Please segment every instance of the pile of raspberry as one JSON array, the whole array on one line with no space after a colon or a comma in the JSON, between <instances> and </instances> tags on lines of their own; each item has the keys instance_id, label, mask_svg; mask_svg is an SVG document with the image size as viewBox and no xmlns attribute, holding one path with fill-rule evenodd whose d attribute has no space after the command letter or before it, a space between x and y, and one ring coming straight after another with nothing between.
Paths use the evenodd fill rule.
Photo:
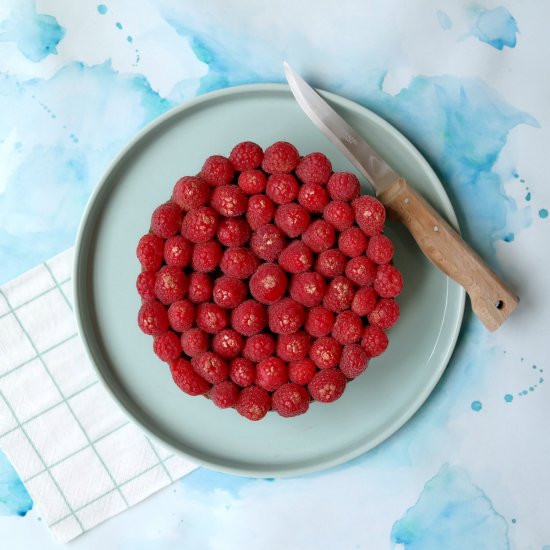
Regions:
<instances>
[{"instance_id":1,"label":"pile of raspberry","mask_svg":"<svg viewBox=\"0 0 550 550\"><path fill-rule=\"evenodd\" d=\"M136 253L142 269L135 283L142 300L137 322L144 333L153 336L153 352L169 365L174 382L188 395L206 395L220 408L233 408L248 420L261 420L270 409L287 418L305 413L312 399L326 404L340 398L348 382L366 370L370 359L384 353L389 342L385 331L397 321L400 309L394 299L402 289L402 276L392 264L393 244L383 233L386 209L374 197L360 194L360 183L353 173L333 172L329 159L319 151L301 157L294 145L280 140L264 150L252 141L236 144L228 158L218 155L208 157L198 176L184 176L175 183L171 199L153 211L149 233L140 238Z\"/></svg>"}]
</instances>

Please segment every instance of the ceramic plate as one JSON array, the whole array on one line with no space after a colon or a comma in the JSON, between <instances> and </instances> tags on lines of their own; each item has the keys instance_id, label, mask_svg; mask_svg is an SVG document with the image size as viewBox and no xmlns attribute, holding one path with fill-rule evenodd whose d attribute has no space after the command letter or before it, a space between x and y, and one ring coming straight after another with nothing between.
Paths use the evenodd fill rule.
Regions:
<instances>
[{"instance_id":1,"label":"ceramic plate","mask_svg":"<svg viewBox=\"0 0 550 550\"><path fill-rule=\"evenodd\" d=\"M203 397L188 397L175 386L167 367L152 352L152 338L141 333L135 320L141 303L134 284L140 268L134 253L139 237L148 231L150 216L155 207L169 198L173 185L180 176L196 174L209 154L228 154L236 143L249 139L265 147L278 139L293 142L302 154L322 150L331 160L335 170L352 170L351 166L302 113L286 85L252 85L226 89L197 98L166 114L147 127L112 163L90 200L80 228L75 261L75 297L78 324L87 352L105 386L131 417L151 435L200 464L239 475L268 477L296 475L333 466L358 456L388 438L416 412L430 394L448 364L460 327L464 304L464 291L429 263L404 228L390 222L387 232L396 244L395 263L404 275L405 288L398 300L402 313L398 324L389 331L390 347L384 355L372 361L366 372L348 386L342 398L333 404L313 403L306 414L289 420L272 413L256 424L241 417L233 410L219 410ZM395 129L372 112L337 95L322 94L344 118L369 140L397 171L408 179L455 228L458 223L448 198L438 178L419 152Z\"/></svg>"}]
</instances>

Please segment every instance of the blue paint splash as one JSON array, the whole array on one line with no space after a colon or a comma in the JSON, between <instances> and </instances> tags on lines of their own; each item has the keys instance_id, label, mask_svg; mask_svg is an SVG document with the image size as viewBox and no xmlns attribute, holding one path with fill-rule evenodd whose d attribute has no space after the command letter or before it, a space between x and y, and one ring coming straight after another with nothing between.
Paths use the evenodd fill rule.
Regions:
<instances>
[{"instance_id":1,"label":"blue paint splash","mask_svg":"<svg viewBox=\"0 0 550 550\"><path fill-rule=\"evenodd\" d=\"M100 4L97 6L97 10L99 14L104 15L107 13L108 9L106 5L104 4Z\"/></svg>"},{"instance_id":2,"label":"blue paint splash","mask_svg":"<svg viewBox=\"0 0 550 550\"><path fill-rule=\"evenodd\" d=\"M0 450L0 516L16 515L20 516L24 516L33 508L33 502L25 487L17 474L2 452Z\"/></svg>"},{"instance_id":3,"label":"blue paint splash","mask_svg":"<svg viewBox=\"0 0 550 550\"><path fill-rule=\"evenodd\" d=\"M452 26L452 22L448 14L440 10L438 10L436 14L440 25L443 30L449 30Z\"/></svg>"},{"instance_id":4,"label":"blue paint splash","mask_svg":"<svg viewBox=\"0 0 550 550\"><path fill-rule=\"evenodd\" d=\"M504 397L505 402L510 403L513 401L513 395L511 394L506 394Z\"/></svg>"},{"instance_id":5,"label":"blue paint splash","mask_svg":"<svg viewBox=\"0 0 550 550\"><path fill-rule=\"evenodd\" d=\"M506 46L512 48L516 47L516 34L519 30L515 19L506 8L502 7L488 10L482 9L478 9L477 16L474 24L470 31L470 35L474 36L483 42L488 44L496 49L501 50Z\"/></svg>"},{"instance_id":6,"label":"blue paint splash","mask_svg":"<svg viewBox=\"0 0 550 550\"><path fill-rule=\"evenodd\" d=\"M471 409L476 412L478 412L482 410L482 404L481 402L476 400L471 403Z\"/></svg>"},{"instance_id":7,"label":"blue paint splash","mask_svg":"<svg viewBox=\"0 0 550 550\"><path fill-rule=\"evenodd\" d=\"M509 549L508 527L504 517L495 510L488 496L473 483L466 471L460 468L444 465L436 476L427 482L418 500L392 528L391 536L393 544L401 544L405 550L460 550L478 548Z\"/></svg>"},{"instance_id":8,"label":"blue paint splash","mask_svg":"<svg viewBox=\"0 0 550 550\"><path fill-rule=\"evenodd\" d=\"M538 213L540 218L542 219L546 219L548 216L548 210L544 208L541 208Z\"/></svg>"}]
</instances>

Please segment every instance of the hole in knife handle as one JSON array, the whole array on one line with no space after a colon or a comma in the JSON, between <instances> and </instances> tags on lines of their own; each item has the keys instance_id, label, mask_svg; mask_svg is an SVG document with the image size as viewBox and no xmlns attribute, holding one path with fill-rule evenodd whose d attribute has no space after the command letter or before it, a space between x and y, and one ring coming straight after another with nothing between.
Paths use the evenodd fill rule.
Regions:
<instances>
[{"instance_id":1,"label":"hole in knife handle","mask_svg":"<svg viewBox=\"0 0 550 550\"><path fill-rule=\"evenodd\" d=\"M504 308L504 302L502 300L498 300L495 304L496 309L500 310Z\"/></svg>"}]
</instances>

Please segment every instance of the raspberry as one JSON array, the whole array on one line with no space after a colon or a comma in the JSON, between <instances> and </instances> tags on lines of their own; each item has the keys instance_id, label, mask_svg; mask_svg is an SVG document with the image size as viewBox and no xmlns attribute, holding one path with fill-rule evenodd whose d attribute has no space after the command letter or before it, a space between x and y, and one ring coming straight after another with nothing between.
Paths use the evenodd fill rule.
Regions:
<instances>
[{"instance_id":1,"label":"raspberry","mask_svg":"<svg viewBox=\"0 0 550 550\"><path fill-rule=\"evenodd\" d=\"M233 359L240 355L243 345L243 340L240 334L232 329L225 329L213 336L212 345L212 350L217 354L224 359Z\"/></svg>"},{"instance_id":2,"label":"raspberry","mask_svg":"<svg viewBox=\"0 0 550 550\"><path fill-rule=\"evenodd\" d=\"M212 303L202 303L198 305L196 312L196 325L207 333L215 334L225 328L228 322L228 318L227 311L216 304Z\"/></svg>"},{"instance_id":3,"label":"raspberry","mask_svg":"<svg viewBox=\"0 0 550 550\"><path fill-rule=\"evenodd\" d=\"M364 330L361 345L368 357L375 357L381 355L387 348L388 344L388 340L387 336L383 330L375 325L367 325Z\"/></svg>"},{"instance_id":4,"label":"raspberry","mask_svg":"<svg viewBox=\"0 0 550 550\"><path fill-rule=\"evenodd\" d=\"M230 277L224 276L217 279L214 284L213 294L213 301L220 306L227 309L233 309L243 302L247 293L247 286L242 280Z\"/></svg>"},{"instance_id":5,"label":"raspberry","mask_svg":"<svg viewBox=\"0 0 550 550\"><path fill-rule=\"evenodd\" d=\"M193 325L195 318L195 306L188 300L180 300L171 304L168 310L168 317L171 327L176 331L181 333L191 328Z\"/></svg>"},{"instance_id":6,"label":"raspberry","mask_svg":"<svg viewBox=\"0 0 550 550\"><path fill-rule=\"evenodd\" d=\"M233 407L236 403L238 399L240 391L238 387L230 380L225 380L215 385L214 385L210 391L209 395L213 403L218 407L223 409Z\"/></svg>"},{"instance_id":7,"label":"raspberry","mask_svg":"<svg viewBox=\"0 0 550 550\"><path fill-rule=\"evenodd\" d=\"M342 276L338 276L331 281L327 289L323 302L324 307L332 311L339 312L350 308L355 292L353 283L347 278Z\"/></svg>"},{"instance_id":8,"label":"raspberry","mask_svg":"<svg viewBox=\"0 0 550 550\"><path fill-rule=\"evenodd\" d=\"M394 250L393 244L389 238L382 234L381 234L370 237L367 249L367 257L372 261L378 264L384 264L390 262L393 256Z\"/></svg>"},{"instance_id":9,"label":"raspberry","mask_svg":"<svg viewBox=\"0 0 550 550\"><path fill-rule=\"evenodd\" d=\"M261 361L273 355L275 351L275 342L272 336L266 333L261 333L249 337L246 342L243 352L244 357L252 361L257 362Z\"/></svg>"},{"instance_id":10,"label":"raspberry","mask_svg":"<svg viewBox=\"0 0 550 550\"><path fill-rule=\"evenodd\" d=\"M257 386L250 386L243 389L240 394L235 407L238 413L242 416L253 421L257 421L265 417L271 406L271 397L267 391Z\"/></svg>"},{"instance_id":11,"label":"raspberry","mask_svg":"<svg viewBox=\"0 0 550 550\"><path fill-rule=\"evenodd\" d=\"M371 196L367 195L363 195L353 201L352 206L355 216L356 221L359 226L367 236L371 237L382 232L386 217L386 213L383 205L378 200Z\"/></svg>"},{"instance_id":12,"label":"raspberry","mask_svg":"<svg viewBox=\"0 0 550 550\"><path fill-rule=\"evenodd\" d=\"M229 248L224 253L220 265L222 271L226 275L240 279L245 279L251 276L257 268L259 264L259 260L251 250L243 248Z\"/></svg>"},{"instance_id":13,"label":"raspberry","mask_svg":"<svg viewBox=\"0 0 550 550\"><path fill-rule=\"evenodd\" d=\"M290 174L274 174L268 177L266 188L266 194L275 204L284 204L292 202L298 196L299 188L298 182L294 176Z\"/></svg>"},{"instance_id":14,"label":"raspberry","mask_svg":"<svg viewBox=\"0 0 550 550\"><path fill-rule=\"evenodd\" d=\"M172 266L166 265L159 270L156 275L155 286L155 292L159 300L165 304L169 304L182 299L187 289L187 284L186 277L182 269L176 266Z\"/></svg>"},{"instance_id":15,"label":"raspberry","mask_svg":"<svg viewBox=\"0 0 550 550\"><path fill-rule=\"evenodd\" d=\"M140 296L144 300L152 300L156 298L155 289L156 271L142 271L138 276L136 282L136 287Z\"/></svg>"},{"instance_id":16,"label":"raspberry","mask_svg":"<svg viewBox=\"0 0 550 550\"><path fill-rule=\"evenodd\" d=\"M247 300L235 308L231 314L231 323L233 328L242 335L249 337L262 331L267 323L267 315L265 307L255 300Z\"/></svg>"},{"instance_id":17,"label":"raspberry","mask_svg":"<svg viewBox=\"0 0 550 550\"><path fill-rule=\"evenodd\" d=\"M279 264L287 273L299 273L309 270L313 263L313 254L310 248L300 241L293 241L282 251L278 259Z\"/></svg>"},{"instance_id":18,"label":"raspberry","mask_svg":"<svg viewBox=\"0 0 550 550\"><path fill-rule=\"evenodd\" d=\"M184 176L177 181L172 192L172 199L182 210L187 211L192 210L207 203L210 197L210 188L207 182L198 177L192 176Z\"/></svg>"},{"instance_id":19,"label":"raspberry","mask_svg":"<svg viewBox=\"0 0 550 550\"><path fill-rule=\"evenodd\" d=\"M332 247L336 239L335 231L332 225L323 220L315 220L302 235L302 239L305 244L315 252L319 253Z\"/></svg>"},{"instance_id":20,"label":"raspberry","mask_svg":"<svg viewBox=\"0 0 550 550\"><path fill-rule=\"evenodd\" d=\"M217 240L223 245L229 247L241 247L246 243L251 233L250 227L245 218L227 218L220 221L217 231Z\"/></svg>"},{"instance_id":21,"label":"raspberry","mask_svg":"<svg viewBox=\"0 0 550 550\"><path fill-rule=\"evenodd\" d=\"M159 269L163 260L165 240L151 233L141 237L138 243L136 251L136 255L141 265L143 270L153 270L155 271Z\"/></svg>"},{"instance_id":22,"label":"raspberry","mask_svg":"<svg viewBox=\"0 0 550 550\"><path fill-rule=\"evenodd\" d=\"M377 303L373 310L368 316L369 324L375 325L383 330L386 330L395 324L399 316L399 306L393 299L381 298Z\"/></svg>"},{"instance_id":23,"label":"raspberry","mask_svg":"<svg viewBox=\"0 0 550 550\"><path fill-rule=\"evenodd\" d=\"M294 299L287 297L269 306L268 311L269 327L271 331L277 334L287 334L295 332L301 328L305 320L305 310L302 304L298 303Z\"/></svg>"},{"instance_id":24,"label":"raspberry","mask_svg":"<svg viewBox=\"0 0 550 550\"><path fill-rule=\"evenodd\" d=\"M302 385L307 385L316 372L317 370L314 362L310 358L306 358L289 363L288 368L289 380L294 383Z\"/></svg>"},{"instance_id":25,"label":"raspberry","mask_svg":"<svg viewBox=\"0 0 550 550\"><path fill-rule=\"evenodd\" d=\"M320 305L309 310L305 326L306 331L312 336L316 338L326 336L331 332L334 324L334 313Z\"/></svg>"},{"instance_id":26,"label":"raspberry","mask_svg":"<svg viewBox=\"0 0 550 550\"><path fill-rule=\"evenodd\" d=\"M229 184L233 179L235 170L231 162L226 158L220 155L214 155L207 158L201 170L200 176L211 186L215 187Z\"/></svg>"},{"instance_id":27,"label":"raspberry","mask_svg":"<svg viewBox=\"0 0 550 550\"><path fill-rule=\"evenodd\" d=\"M358 179L354 174L346 172L337 172L331 176L327 184L327 188L332 199L338 201L344 201L348 202L358 197L360 190L360 183Z\"/></svg>"},{"instance_id":28,"label":"raspberry","mask_svg":"<svg viewBox=\"0 0 550 550\"><path fill-rule=\"evenodd\" d=\"M163 332L169 328L169 322L166 307L158 301L154 300L143 303L138 313L138 324L140 329L146 334L154 336Z\"/></svg>"},{"instance_id":29,"label":"raspberry","mask_svg":"<svg viewBox=\"0 0 550 550\"><path fill-rule=\"evenodd\" d=\"M308 227L310 223L310 214L304 207L294 203L289 203L280 206L277 210L275 216L275 224L289 237L294 238L302 234Z\"/></svg>"},{"instance_id":30,"label":"raspberry","mask_svg":"<svg viewBox=\"0 0 550 550\"><path fill-rule=\"evenodd\" d=\"M204 394L209 391L210 385L207 381L196 373L192 367L190 362L185 359L181 358L169 364L172 377L176 385L184 392L189 395L194 396Z\"/></svg>"},{"instance_id":31,"label":"raspberry","mask_svg":"<svg viewBox=\"0 0 550 550\"><path fill-rule=\"evenodd\" d=\"M176 360L180 356L182 349L179 336L171 331L167 331L154 336L153 347L153 351L162 361L169 362Z\"/></svg>"},{"instance_id":32,"label":"raspberry","mask_svg":"<svg viewBox=\"0 0 550 550\"><path fill-rule=\"evenodd\" d=\"M322 252L318 256L315 268L322 276L329 278L333 278L343 274L347 263L347 259L343 253L337 249L330 249Z\"/></svg>"},{"instance_id":33,"label":"raspberry","mask_svg":"<svg viewBox=\"0 0 550 550\"><path fill-rule=\"evenodd\" d=\"M210 276L205 273L190 273L189 278L188 297L191 302L196 303L208 302L212 296L212 281Z\"/></svg>"},{"instance_id":34,"label":"raspberry","mask_svg":"<svg viewBox=\"0 0 550 550\"><path fill-rule=\"evenodd\" d=\"M351 344L344 347L339 367L341 371L348 379L352 379L358 376L365 371L368 366L369 359L367 355L360 345L356 344Z\"/></svg>"},{"instance_id":35,"label":"raspberry","mask_svg":"<svg viewBox=\"0 0 550 550\"><path fill-rule=\"evenodd\" d=\"M366 251L368 240L366 236L360 228L354 226L345 230L340 234L338 242L338 248L347 256L353 258L362 254Z\"/></svg>"},{"instance_id":36,"label":"raspberry","mask_svg":"<svg viewBox=\"0 0 550 550\"><path fill-rule=\"evenodd\" d=\"M288 362L304 359L308 354L310 347L310 337L305 331L298 331L291 334L284 334L278 337L276 350L277 356L281 359Z\"/></svg>"},{"instance_id":37,"label":"raspberry","mask_svg":"<svg viewBox=\"0 0 550 550\"><path fill-rule=\"evenodd\" d=\"M213 208L202 206L190 211L186 214L182 224L181 231L184 236L193 243L205 242L212 239L215 236L218 223L218 217L217 213Z\"/></svg>"},{"instance_id":38,"label":"raspberry","mask_svg":"<svg viewBox=\"0 0 550 550\"><path fill-rule=\"evenodd\" d=\"M272 407L281 417L293 417L306 413L309 407L310 397L306 389L300 385L292 383L286 383L278 388L274 393L272 397Z\"/></svg>"},{"instance_id":39,"label":"raspberry","mask_svg":"<svg viewBox=\"0 0 550 550\"><path fill-rule=\"evenodd\" d=\"M374 288L381 297L386 298L391 298L399 295L403 287L403 282L401 274L395 267L390 264L379 265L374 282Z\"/></svg>"},{"instance_id":40,"label":"raspberry","mask_svg":"<svg viewBox=\"0 0 550 550\"><path fill-rule=\"evenodd\" d=\"M270 222L275 217L275 207L272 201L264 195L254 195L249 198L246 216L247 221L250 227L254 230Z\"/></svg>"},{"instance_id":41,"label":"raspberry","mask_svg":"<svg viewBox=\"0 0 550 550\"><path fill-rule=\"evenodd\" d=\"M273 261L278 257L285 246L285 237L282 231L274 224L269 224L262 226L254 231L250 240L250 247L256 255L262 259L269 261Z\"/></svg>"},{"instance_id":42,"label":"raspberry","mask_svg":"<svg viewBox=\"0 0 550 550\"><path fill-rule=\"evenodd\" d=\"M243 191L237 185L222 185L214 189L211 200L211 206L221 215L227 217L234 217L239 216L245 213L247 208L247 197Z\"/></svg>"},{"instance_id":43,"label":"raspberry","mask_svg":"<svg viewBox=\"0 0 550 550\"><path fill-rule=\"evenodd\" d=\"M342 351L342 346L335 338L326 336L318 339L314 341L311 347L309 355L319 369L326 369L336 367L339 363Z\"/></svg>"},{"instance_id":44,"label":"raspberry","mask_svg":"<svg viewBox=\"0 0 550 550\"><path fill-rule=\"evenodd\" d=\"M322 275L316 272L304 272L293 276L290 285L290 294L293 299L309 308L319 305L322 301L326 291L326 283Z\"/></svg>"},{"instance_id":45,"label":"raspberry","mask_svg":"<svg viewBox=\"0 0 550 550\"><path fill-rule=\"evenodd\" d=\"M231 362L230 367L230 379L239 386L244 387L250 386L254 382L255 376L255 367L252 361L242 357L238 357Z\"/></svg>"},{"instance_id":46,"label":"raspberry","mask_svg":"<svg viewBox=\"0 0 550 550\"><path fill-rule=\"evenodd\" d=\"M154 210L151 220L151 232L160 237L165 239L179 232L182 219L182 213L180 207L175 203L170 201L161 205Z\"/></svg>"},{"instance_id":47,"label":"raspberry","mask_svg":"<svg viewBox=\"0 0 550 550\"><path fill-rule=\"evenodd\" d=\"M238 178L238 186L248 195L252 195L265 192L267 180L265 173L260 170L249 170L241 173Z\"/></svg>"},{"instance_id":48,"label":"raspberry","mask_svg":"<svg viewBox=\"0 0 550 550\"><path fill-rule=\"evenodd\" d=\"M339 231L342 231L348 228L353 224L355 219L352 208L348 203L339 201L331 201L325 208L323 214L323 218L332 225Z\"/></svg>"},{"instance_id":49,"label":"raspberry","mask_svg":"<svg viewBox=\"0 0 550 550\"><path fill-rule=\"evenodd\" d=\"M359 256L349 260L346 265L345 272L346 277L359 286L363 286L372 285L377 274L377 265L375 264L365 256Z\"/></svg>"},{"instance_id":50,"label":"raspberry","mask_svg":"<svg viewBox=\"0 0 550 550\"><path fill-rule=\"evenodd\" d=\"M286 291L288 282L285 274L279 266L271 263L261 265L251 277L249 283L250 292L255 299L260 302L268 305L280 300Z\"/></svg>"},{"instance_id":51,"label":"raspberry","mask_svg":"<svg viewBox=\"0 0 550 550\"><path fill-rule=\"evenodd\" d=\"M174 265L183 268L188 265L192 255L193 249L191 242L181 235L174 235L166 240L164 247L164 256L165 262L169 265Z\"/></svg>"},{"instance_id":52,"label":"raspberry","mask_svg":"<svg viewBox=\"0 0 550 550\"><path fill-rule=\"evenodd\" d=\"M263 151L261 147L255 143L250 141L246 141L238 144L232 149L229 158L235 169L240 172L257 168L261 163L263 159Z\"/></svg>"},{"instance_id":53,"label":"raspberry","mask_svg":"<svg viewBox=\"0 0 550 550\"><path fill-rule=\"evenodd\" d=\"M367 316L374 308L378 299L378 295L372 286L361 288L356 292L352 302L351 308L357 315L361 316Z\"/></svg>"},{"instance_id":54,"label":"raspberry","mask_svg":"<svg viewBox=\"0 0 550 550\"><path fill-rule=\"evenodd\" d=\"M302 185L298 194L298 202L310 212L319 213L323 212L329 201L329 197L327 192L323 187L316 183L306 183Z\"/></svg>"},{"instance_id":55,"label":"raspberry","mask_svg":"<svg viewBox=\"0 0 550 550\"><path fill-rule=\"evenodd\" d=\"M196 327L183 332L181 336L181 345L184 353L190 357L194 357L209 350L209 337L207 333Z\"/></svg>"},{"instance_id":56,"label":"raspberry","mask_svg":"<svg viewBox=\"0 0 550 550\"><path fill-rule=\"evenodd\" d=\"M346 379L343 373L338 369L326 369L316 373L309 383L307 387L310 394L313 399L320 402L327 403L337 400L344 392L346 384Z\"/></svg>"},{"instance_id":57,"label":"raspberry","mask_svg":"<svg viewBox=\"0 0 550 550\"><path fill-rule=\"evenodd\" d=\"M286 363L277 357L270 357L259 362L256 367L256 377L255 384L261 387L268 391L273 391L288 381L288 369Z\"/></svg>"},{"instance_id":58,"label":"raspberry","mask_svg":"<svg viewBox=\"0 0 550 550\"><path fill-rule=\"evenodd\" d=\"M220 244L216 241L215 240L195 244L192 257L192 267L197 272L210 272L215 270L219 265L222 255L222 250Z\"/></svg>"},{"instance_id":59,"label":"raspberry","mask_svg":"<svg viewBox=\"0 0 550 550\"><path fill-rule=\"evenodd\" d=\"M214 353L210 352L206 352L192 358L191 365L197 374L212 384L217 384L228 378L229 373L229 369L227 364L221 357Z\"/></svg>"},{"instance_id":60,"label":"raspberry","mask_svg":"<svg viewBox=\"0 0 550 550\"><path fill-rule=\"evenodd\" d=\"M355 313L348 310L337 315L332 332L332 336L341 344L345 345L354 343L360 340L362 335L363 329L362 322L359 316Z\"/></svg>"},{"instance_id":61,"label":"raspberry","mask_svg":"<svg viewBox=\"0 0 550 550\"><path fill-rule=\"evenodd\" d=\"M314 152L303 157L298 164L296 168L296 174L300 180L306 183L326 184L332 172L332 166L328 158L322 153L318 152Z\"/></svg>"},{"instance_id":62,"label":"raspberry","mask_svg":"<svg viewBox=\"0 0 550 550\"><path fill-rule=\"evenodd\" d=\"M287 142L281 141L271 145L265 150L261 168L266 172L271 174L276 173L291 173L296 167L299 160L299 152L293 145Z\"/></svg>"}]
</instances>

